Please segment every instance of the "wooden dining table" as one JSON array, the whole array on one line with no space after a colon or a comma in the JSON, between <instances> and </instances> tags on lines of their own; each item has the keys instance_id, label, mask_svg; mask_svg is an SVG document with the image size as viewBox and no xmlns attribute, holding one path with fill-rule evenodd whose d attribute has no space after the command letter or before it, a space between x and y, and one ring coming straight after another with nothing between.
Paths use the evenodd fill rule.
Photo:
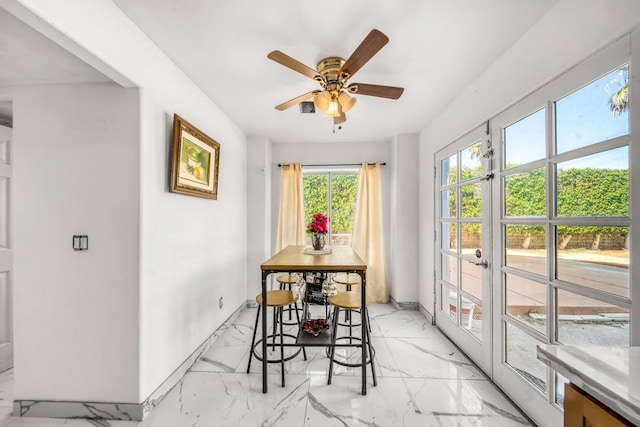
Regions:
<instances>
[{"instance_id":1,"label":"wooden dining table","mask_svg":"<svg viewBox=\"0 0 640 427\"><path fill-rule=\"evenodd\" d=\"M314 272L335 273L354 273L359 275L361 279L361 307L366 307L366 275L367 265L350 246L337 245L331 247L331 253L315 254L305 253L305 248L311 248L303 245L289 245L277 253L261 265L262 277L262 331L262 354L267 355L267 305L267 280L270 274L283 272L300 273ZM362 367L361 377L362 387L362 394L366 395L367 339L366 330L367 332L366 316L361 316L361 339L357 347L361 347ZM263 393L267 393L267 377L268 373L267 364L267 357L262 357L262 368ZM305 342L298 342L290 345L310 345Z\"/></svg>"}]
</instances>

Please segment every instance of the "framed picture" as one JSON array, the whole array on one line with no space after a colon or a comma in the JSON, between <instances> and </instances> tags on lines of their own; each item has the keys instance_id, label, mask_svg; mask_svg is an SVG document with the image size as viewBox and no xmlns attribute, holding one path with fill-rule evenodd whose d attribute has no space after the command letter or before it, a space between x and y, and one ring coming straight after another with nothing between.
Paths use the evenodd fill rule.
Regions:
<instances>
[{"instance_id":1,"label":"framed picture","mask_svg":"<svg viewBox=\"0 0 640 427\"><path fill-rule=\"evenodd\" d=\"M178 115L174 113L171 170L171 191L178 193L217 200L218 175L220 144L195 127Z\"/></svg>"}]
</instances>

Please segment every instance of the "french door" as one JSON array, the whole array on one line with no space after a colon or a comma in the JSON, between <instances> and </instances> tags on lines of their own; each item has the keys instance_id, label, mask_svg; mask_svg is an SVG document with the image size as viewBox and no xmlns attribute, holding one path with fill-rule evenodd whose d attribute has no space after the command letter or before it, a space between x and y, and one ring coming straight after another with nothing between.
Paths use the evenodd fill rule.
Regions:
<instances>
[{"instance_id":1,"label":"french door","mask_svg":"<svg viewBox=\"0 0 640 427\"><path fill-rule=\"evenodd\" d=\"M629 69L640 68L640 32L633 47L636 58L631 58L631 37L625 37L489 120L489 127L476 129L436 154L436 323L538 426L561 426L565 378L537 359L537 344L627 346L640 343L638 317L633 315L634 284L639 275L631 266L640 264L640 251L631 252L632 232L632 207L640 204L632 199L633 171L640 171L640 151L634 146L632 126L638 134L638 114L628 104L633 88Z\"/></svg>"},{"instance_id":2,"label":"french door","mask_svg":"<svg viewBox=\"0 0 640 427\"><path fill-rule=\"evenodd\" d=\"M488 128L483 126L470 133L436 154L436 175L439 179L437 184L436 203L438 218L436 237L438 252L436 267L437 286L436 295L437 307L436 324L484 370L489 373L491 369L491 256L492 252L491 231L491 202L492 152L488 138Z\"/></svg>"}]
</instances>

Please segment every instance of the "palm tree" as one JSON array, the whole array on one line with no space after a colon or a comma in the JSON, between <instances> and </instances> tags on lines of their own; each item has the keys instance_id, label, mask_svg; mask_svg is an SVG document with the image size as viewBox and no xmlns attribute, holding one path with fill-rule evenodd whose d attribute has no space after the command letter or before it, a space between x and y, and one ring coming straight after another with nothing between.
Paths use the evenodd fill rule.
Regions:
<instances>
[{"instance_id":1,"label":"palm tree","mask_svg":"<svg viewBox=\"0 0 640 427\"><path fill-rule=\"evenodd\" d=\"M628 88L629 90L628 80L626 80L623 86L617 91L612 94L609 100L609 104L612 115L616 117L628 109Z\"/></svg>"}]
</instances>

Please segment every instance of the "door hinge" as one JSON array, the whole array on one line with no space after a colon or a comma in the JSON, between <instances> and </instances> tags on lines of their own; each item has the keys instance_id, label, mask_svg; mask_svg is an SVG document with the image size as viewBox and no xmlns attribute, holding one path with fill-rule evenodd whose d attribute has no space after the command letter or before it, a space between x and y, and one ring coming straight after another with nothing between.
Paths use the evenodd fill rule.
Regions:
<instances>
[{"instance_id":1,"label":"door hinge","mask_svg":"<svg viewBox=\"0 0 640 427\"><path fill-rule=\"evenodd\" d=\"M437 169L434 165L434 178L438 177L437 176Z\"/></svg>"}]
</instances>

